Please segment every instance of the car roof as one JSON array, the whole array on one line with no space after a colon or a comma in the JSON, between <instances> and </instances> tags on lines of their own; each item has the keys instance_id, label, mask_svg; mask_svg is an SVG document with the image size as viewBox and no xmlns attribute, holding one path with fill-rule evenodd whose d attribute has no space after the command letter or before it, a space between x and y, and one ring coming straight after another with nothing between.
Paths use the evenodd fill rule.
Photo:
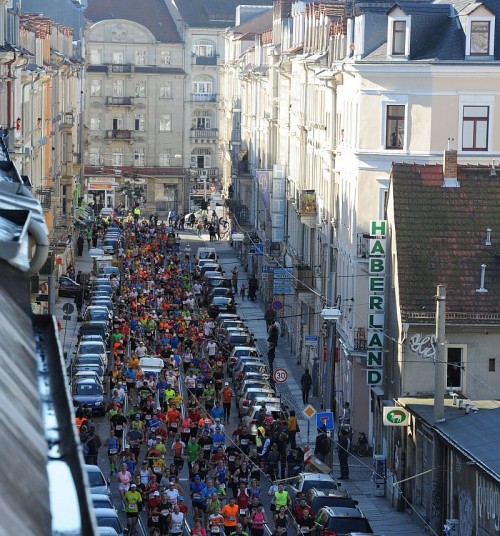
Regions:
<instances>
[{"instance_id":1,"label":"car roof","mask_svg":"<svg viewBox=\"0 0 500 536\"><path fill-rule=\"evenodd\" d=\"M352 498L350 494L346 491L332 488L333 489L320 489L312 488L306 493L309 495L313 495L316 497L339 497Z\"/></svg>"},{"instance_id":2,"label":"car roof","mask_svg":"<svg viewBox=\"0 0 500 536\"><path fill-rule=\"evenodd\" d=\"M96 379L90 378L81 378L83 379L78 379L73 383L76 385L98 385L95 380Z\"/></svg>"},{"instance_id":3,"label":"car roof","mask_svg":"<svg viewBox=\"0 0 500 536\"><path fill-rule=\"evenodd\" d=\"M118 514L114 508L95 508L94 511L96 515L96 517L118 517Z\"/></svg>"},{"instance_id":4,"label":"car roof","mask_svg":"<svg viewBox=\"0 0 500 536\"><path fill-rule=\"evenodd\" d=\"M332 517L344 517L367 518L358 508L338 507L329 506L325 506L320 509L325 511Z\"/></svg>"},{"instance_id":5,"label":"car roof","mask_svg":"<svg viewBox=\"0 0 500 536\"><path fill-rule=\"evenodd\" d=\"M307 472L305 473L299 473L298 477L302 477L305 480L330 481L335 482L335 480L332 476L328 474L320 473Z\"/></svg>"},{"instance_id":6,"label":"car roof","mask_svg":"<svg viewBox=\"0 0 500 536\"><path fill-rule=\"evenodd\" d=\"M110 496L106 494L92 494L91 497L92 500L111 500Z\"/></svg>"}]
</instances>

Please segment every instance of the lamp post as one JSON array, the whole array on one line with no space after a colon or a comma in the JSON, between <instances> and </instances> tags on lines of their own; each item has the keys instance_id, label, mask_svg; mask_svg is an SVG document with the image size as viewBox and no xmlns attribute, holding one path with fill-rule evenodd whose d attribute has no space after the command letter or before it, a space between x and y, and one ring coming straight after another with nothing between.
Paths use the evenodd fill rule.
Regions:
<instances>
[{"instance_id":1,"label":"lamp post","mask_svg":"<svg viewBox=\"0 0 500 536\"><path fill-rule=\"evenodd\" d=\"M327 324L333 326L333 335L330 344L330 351L332 358L332 364L331 368L332 374L331 389L332 387L331 398L331 403L332 411L336 414L335 386L336 370L336 364L335 359L337 330L336 328L338 320L340 320L342 314L340 308L325 308L321 311L320 315Z\"/></svg>"}]
</instances>

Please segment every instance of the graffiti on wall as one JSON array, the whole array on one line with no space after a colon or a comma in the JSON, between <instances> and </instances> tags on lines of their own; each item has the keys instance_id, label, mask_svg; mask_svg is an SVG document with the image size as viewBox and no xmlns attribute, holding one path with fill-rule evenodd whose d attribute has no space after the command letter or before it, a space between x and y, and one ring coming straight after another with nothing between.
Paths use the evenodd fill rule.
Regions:
<instances>
[{"instance_id":1,"label":"graffiti on wall","mask_svg":"<svg viewBox=\"0 0 500 536\"><path fill-rule=\"evenodd\" d=\"M420 357L423 359L434 359L436 355L436 339L435 335L424 335L417 333L412 336L409 341L409 348Z\"/></svg>"},{"instance_id":2,"label":"graffiti on wall","mask_svg":"<svg viewBox=\"0 0 500 536\"><path fill-rule=\"evenodd\" d=\"M477 497L478 499L478 504L480 524L484 527L486 526L493 533L499 534L500 530L500 492L499 487L479 474Z\"/></svg>"}]
</instances>

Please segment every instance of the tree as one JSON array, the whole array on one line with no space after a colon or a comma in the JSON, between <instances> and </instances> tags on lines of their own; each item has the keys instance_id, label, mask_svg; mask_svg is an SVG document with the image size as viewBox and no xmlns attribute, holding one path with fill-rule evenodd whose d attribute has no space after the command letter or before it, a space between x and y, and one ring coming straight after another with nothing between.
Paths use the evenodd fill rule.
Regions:
<instances>
[{"instance_id":1,"label":"tree","mask_svg":"<svg viewBox=\"0 0 500 536\"><path fill-rule=\"evenodd\" d=\"M145 184L141 183L139 177L135 174L129 177L126 177L124 183L119 187L117 191L125 197L125 205L127 209L134 207L137 203L140 204L144 201L145 193Z\"/></svg>"}]
</instances>

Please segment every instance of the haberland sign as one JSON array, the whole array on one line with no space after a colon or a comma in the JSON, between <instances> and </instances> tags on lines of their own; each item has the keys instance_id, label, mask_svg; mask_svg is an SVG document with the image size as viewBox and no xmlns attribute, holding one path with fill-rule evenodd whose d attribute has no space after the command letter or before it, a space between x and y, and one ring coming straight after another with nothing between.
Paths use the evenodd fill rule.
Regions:
<instances>
[{"instance_id":1,"label":"haberland sign","mask_svg":"<svg viewBox=\"0 0 500 536\"><path fill-rule=\"evenodd\" d=\"M386 264L386 250L387 220L371 220L370 225L369 256L369 279L368 311L367 366L367 385L374 386L382 384L383 376L384 339L385 315Z\"/></svg>"}]
</instances>

